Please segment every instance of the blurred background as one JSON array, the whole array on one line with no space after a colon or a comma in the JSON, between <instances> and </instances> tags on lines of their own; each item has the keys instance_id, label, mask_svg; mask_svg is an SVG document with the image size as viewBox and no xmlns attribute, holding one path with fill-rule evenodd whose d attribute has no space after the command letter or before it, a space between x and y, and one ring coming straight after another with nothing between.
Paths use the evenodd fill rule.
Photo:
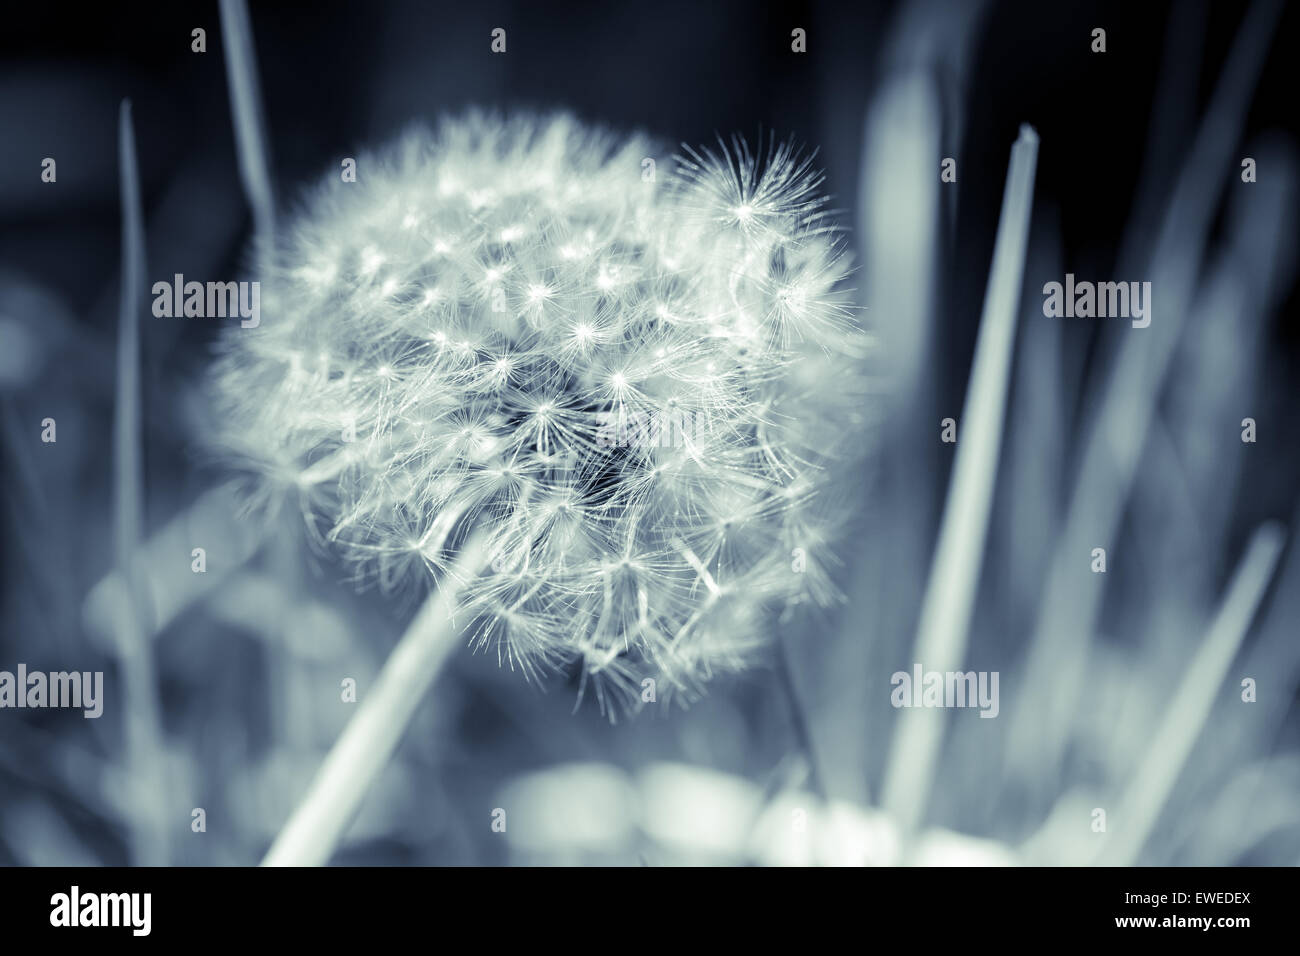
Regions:
<instances>
[{"instance_id":1,"label":"blurred background","mask_svg":"<svg viewBox=\"0 0 1300 956\"><path fill-rule=\"evenodd\" d=\"M584 120L692 144L774 130L815 148L853 249L861 317L880 343L878 405L871 410L872 468L860 476L861 524L841 556L841 606L775 627L786 661L722 682L688 710L652 708L614 721L577 695L577 676L538 687L467 649L443 673L333 862L397 864L1300 863L1298 476L1296 285L1297 116L1290 73L1300 37L1300 8L1274 3L875 3L435 4L252 4L250 12L278 202L291 206L304 187L414 122L469 107L572 110ZM131 98L143 198L147 277L244 278L253 223L240 178L217 5L134 4L116 9L52 3L10 9L0 44L0 420L3 437L0 669L104 671L106 712L96 721L69 710L0 710L0 863L242 865L258 862L352 712L338 688L350 676L363 695L414 608L355 591L327 554L312 553L289 524L263 537L235 521L221 466L204 453L204 379L218 322L140 315L141 541L130 550L149 608L146 646L128 652L111 635L125 601L117 551L114 451L122 224L117 133L119 102ZM954 711L921 791L890 786L890 749L903 713L890 706L890 674L908 670L957 445L940 441L940 420L961 420L1012 144L1023 122L1042 139L1003 437L984 453L997 477L962 668L1001 673L999 718ZM1153 326L1141 331L1118 319L1045 318L1041 288L1070 272L1080 279L1153 282ZM1107 549L1107 573L1090 571L1092 548ZM41 182L43 158L57 159L57 182ZM495 27L507 30L506 53L489 51ZM44 418L57 420L57 443L41 442ZM206 550L206 572L191 571L194 547ZM1256 421L1257 441L1242 442L1242 419ZM1242 182L1243 158L1256 160L1256 182ZM956 182L939 181L946 157L955 159ZM1257 700L1242 701L1242 679L1257 681ZM206 30L206 53L192 52L194 28ZM792 50L792 30L806 30L806 53Z\"/></svg>"}]
</instances>

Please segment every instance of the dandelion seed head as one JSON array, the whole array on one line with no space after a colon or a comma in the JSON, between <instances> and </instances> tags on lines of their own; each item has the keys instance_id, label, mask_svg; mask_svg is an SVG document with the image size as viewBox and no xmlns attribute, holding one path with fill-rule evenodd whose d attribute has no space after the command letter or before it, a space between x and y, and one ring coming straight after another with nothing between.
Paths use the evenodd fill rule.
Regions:
<instances>
[{"instance_id":1,"label":"dandelion seed head","mask_svg":"<svg viewBox=\"0 0 1300 956\"><path fill-rule=\"evenodd\" d=\"M640 699L643 678L655 678L660 699L694 694L708 677L743 666L762 646L780 609L834 594L820 570L829 566L860 444L848 431L861 412L864 337L843 297L844 258L808 157L787 145L752 150L742 142L683 152L674 171L650 189L641 180L642 158L660 153L650 142L588 129L566 115L512 120L474 114L407 137L393 148L358 162L367 173L352 184L332 179L312 196L269 254L259 328L229 330L213 375L227 450L256 475L264 499L292 499L328 529L324 537L361 572L387 587L433 586L459 531L472 525L488 534L492 561L463 592L475 642L529 676L577 660L587 678L607 681ZM807 571L791 568L791 553L816 550ZM308 371L301 355L323 360Z\"/></svg>"}]
</instances>

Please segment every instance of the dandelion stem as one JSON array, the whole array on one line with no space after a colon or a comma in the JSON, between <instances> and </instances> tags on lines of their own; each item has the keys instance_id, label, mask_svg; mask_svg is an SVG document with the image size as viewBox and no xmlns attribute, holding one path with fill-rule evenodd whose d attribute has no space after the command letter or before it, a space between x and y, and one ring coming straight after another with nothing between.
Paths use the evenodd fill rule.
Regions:
<instances>
[{"instance_id":1,"label":"dandelion stem","mask_svg":"<svg viewBox=\"0 0 1300 956\"><path fill-rule=\"evenodd\" d=\"M825 803L829 803L829 795L807 715L795 679L793 665L785 634L778 634L776 642L777 652L776 672L789 706L792 729L800 747L804 751L807 762L807 779L811 791Z\"/></svg>"},{"instance_id":2,"label":"dandelion stem","mask_svg":"<svg viewBox=\"0 0 1300 956\"><path fill-rule=\"evenodd\" d=\"M1026 124L1013 145L975 355L962 416L962 427L942 523L918 624L914 660L933 672L957 670L965 655L969 623L980 573L996 474L1028 236L1039 136ZM944 728L943 711L920 708L902 711L886 769L882 802L908 834L922 818L931 787Z\"/></svg>"},{"instance_id":3,"label":"dandelion stem","mask_svg":"<svg viewBox=\"0 0 1300 956\"><path fill-rule=\"evenodd\" d=\"M455 649L460 629L454 620L460 588L486 564L486 548L482 534L473 534L461 548L458 559L420 609L384 665L372 689L365 694L360 707L327 756L305 796L263 859L262 866L319 866L329 861L370 787L391 758L416 711L450 653Z\"/></svg>"}]
</instances>

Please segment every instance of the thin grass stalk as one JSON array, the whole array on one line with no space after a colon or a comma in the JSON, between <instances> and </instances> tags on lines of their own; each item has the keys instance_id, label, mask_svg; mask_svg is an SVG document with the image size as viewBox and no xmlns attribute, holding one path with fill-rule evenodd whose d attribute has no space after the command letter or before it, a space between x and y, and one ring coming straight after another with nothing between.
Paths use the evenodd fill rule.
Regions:
<instances>
[{"instance_id":1,"label":"thin grass stalk","mask_svg":"<svg viewBox=\"0 0 1300 956\"><path fill-rule=\"evenodd\" d=\"M1226 176L1281 5L1265 0L1251 6L1237 35L1210 106L1179 177L1146 269L1161 305L1149 328L1127 330L1117 357L1108 370L1095 415L1088 424L1080 467L1045 583L1021 685L1026 691L1012 715L1007 752L1008 780L1055 780L1077 708L1090 645L1100 609L1105 575L1088 572L1087 558L1093 547L1112 547L1130 493L1141 450L1194 292L1195 278ZM1121 268L1136 271L1139 263L1124 261Z\"/></svg>"},{"instance_id":2,"label":"thin grass stalk","mask_svg":"<svg viewBox=\"0 0 1300 956\"><path fill-rule=\"evenodd\" d=\"M216 591L255 554L266 531L250 522L231 520L231 515L239 512L240 503L230 486L222 486L199 495L165 525L135 546L128 565L147 570L139 582L142 596L151 610L151 637L156 637L191 606ZM87 629L110 637L112 624L128 597L125 579L117 566L90 589L80 609ZM202 545L213 560L204 574L193 573L188 562L179 560L177 556L188 556L194 547Z\"/></svg>"},{"instance_id":3,"label":"thin grass stalk","mask_svg":"<svg viewBox=\"0 0 1300 956\"><path fill-rule=\"evenodd\" d=\"M266 134L266 126L250 18L245 0L219 0L223 47L241 180L254 217L254 226L261 254L265 254L275 233L274 193Z\"/></svg>"},{"instance_id":4,"label":"thin grass stalk","mask_svg":"<svg viewBox=\"0 0 1300 956\"><path fill-rule=\"evenodd\" d=\"M1099 861L1105 865L1125 867L1135 864L1164 807L1218 696L1228 669L1241 646L1275 570L1285 537L1280 525L1269 522L1256 530L1220 607L1148 747L1117 807Z\"/></svg>"},{"instance_id":5,"label":"thin grass stalk","mask_svg":"<svg viewBox=\"0 0 1300 956\"><path fill-rule=\"evenodd\" d=\"M933 172L942 158L941 105L936 82L927 70L911 69L874 95L863 126L856 231L863 261L862 304L881 343L882 410L877 471L863 500L871 533L864 536L837 639L840 655L826 677L844 686L821 711L826 726L862 728L860 733L825 732L827 784L836 797L868 802L882 758L868 742L883 738L895 715L885 701L863 700L859 687L863 676L889 667L893 637L908 626L918 602L928 554L914 529L933 524L931 499L919 491L933 471L933 446L920 436L934 412L927 360L934 340L933 291L937 286L941 185Z\"/></svg>"},{"instance_id":6,"label":"thin grass stalk","mask_svg":"<svg viewBox=\"0 0 1300 956\"><path fill-rule=\"evenodd\" d=\"M125 584L125 599L118 608L114 630L124 683L127 761L133 785L130 818L133 863L164 866L168 858L168 831L166 821L160 709L149 639L148 609L143 597L139 571L132 559L141 538L144 504L142 443L139 320L142 288L145 284L145 246L142 205L130 101L122 101L119 117L119 157L122 215L122 264L113 437L114 538L118 573Z\"/></svg>"},{"instance_id":7,"label":"thin grass stalk","mask_svg":"<svg viewBox=\"0 0 1300 956\"><path fill-rule=\"evenodd\" d=\"M914 658L930 671L955 671L965 656L969 624L980 573L997 469L1028 238L1038 146L1038 135L1026 124L1013 145L971 377L962 414L955 461L946 506L920 616ZM911 707L901 711L886 770L882 802L907 836L919 825L930 794L944 730L943 711Z\"/></svg>"}]
</instances>

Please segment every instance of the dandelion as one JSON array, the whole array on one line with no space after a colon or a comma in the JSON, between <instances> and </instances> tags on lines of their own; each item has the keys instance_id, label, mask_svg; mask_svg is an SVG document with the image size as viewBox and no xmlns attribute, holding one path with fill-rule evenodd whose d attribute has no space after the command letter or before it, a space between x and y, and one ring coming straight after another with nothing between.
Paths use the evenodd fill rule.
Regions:
<instances>
[{"instance_id":1,"label":"dandelion","mask_svg":"<svg viewBox=\"0 0 1300 956\"><path fill-rule=\"evenodd\" d=\"M464 625L473 644L529 676L575 664L599 698L637 703L649 678L660 701L691 698L713 674L743 667L762 646L774 614L832 593L826 570L857 442L845 440L862 417L861 363L865 340L840 292L846 264L808 158L787 144L688 152L665 183L642 182L642 159L655 149L639 136L624 141L561 116L508 120L475 114L405 138L387 152L360 160L358 183L333 182L316 193L266 256L261 327L230 331L214 374L226 448L253 468L261 501L304 509L360 577L389 590L435 587L417 623L436 632L440 649ZM695 424L660 442L609 441L610 421L660 421L669 416ZM444 620L426 621L435 603Z\"/></svg>"}]
</instances>

